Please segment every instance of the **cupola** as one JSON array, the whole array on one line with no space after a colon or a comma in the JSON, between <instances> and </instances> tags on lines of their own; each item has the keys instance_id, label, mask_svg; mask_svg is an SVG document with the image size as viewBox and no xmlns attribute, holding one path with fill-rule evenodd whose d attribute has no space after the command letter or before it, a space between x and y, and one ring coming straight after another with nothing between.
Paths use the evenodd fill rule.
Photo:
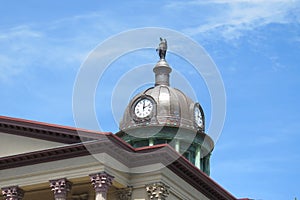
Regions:
<instances>
[{"instance_id":1,"label":"cupola","mask_svg":"<svg viewBox=\"0 0 300 200\"><path fill-rule=\"evenodd\" d=\"M205 132L205 118L203 110L199 103L195 102L181 91L175 88L170 87L170 74L172 69L166 61L167 43L166 39L159 38L161 41L157 50L160 58L156 65L154 66L153 71L155 75L155 82L154 86L149 88L133 97L130 101L119 124L120 131L116 134L125 141L135 147L151 146L158 144L169 143L177 151L184 156L197 167L209 175L210 171L209 162L210 155L214 145L213 141Z\"/></svg>"}]
</instances>

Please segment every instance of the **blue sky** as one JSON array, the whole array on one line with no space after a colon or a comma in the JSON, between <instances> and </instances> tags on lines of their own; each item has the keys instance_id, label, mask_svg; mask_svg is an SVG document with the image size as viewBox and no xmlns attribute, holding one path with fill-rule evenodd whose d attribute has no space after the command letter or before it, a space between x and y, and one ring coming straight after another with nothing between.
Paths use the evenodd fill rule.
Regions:
<instances>
[{"instance_id":1,"label":"blue sky","mask_svg":"<svg viewBox=\"0 0 300 200\"><path fill-rule=\"evenodd\" d=\"M74 126L72 107L72 93L77 74L83 61L97 45L115 34L135 28L158 27L173 29L190 37L204 47L217 66L223 78L227 99L227 112L223 131L216 145L211 161L211 177L237 197L247 197L255 199L276 200L300 198L299 186L300 182L300 150L298 146L300 137L299 133L300 127L300 96L299 92L300 84L300 1L292 0L272 0L268 1L258 0L162 1L85 1L46 1L30 0L26 1L2 0L0 4L0 86L1 94L0 115L22 118L51 123ZM208 116L210 111L209 94L205 89L196 93L199 100ZM109 118L99 116L99 121L105 120L105 131L117 132L117 124ZM120 59L119 63L129 67L134 57L129 55L129 59ZM169 61L175 69L181 70L175 57L173 61L170 56ZM99 111L98 115L109 115L110 109ZM97 93L97 99L109 92L104 90ZM113 81L107 81L107 88L112 87ZM141 63L133 62L135 66ZM179 64L185 63L179 60Z\"/></svg>"}]
</instances>

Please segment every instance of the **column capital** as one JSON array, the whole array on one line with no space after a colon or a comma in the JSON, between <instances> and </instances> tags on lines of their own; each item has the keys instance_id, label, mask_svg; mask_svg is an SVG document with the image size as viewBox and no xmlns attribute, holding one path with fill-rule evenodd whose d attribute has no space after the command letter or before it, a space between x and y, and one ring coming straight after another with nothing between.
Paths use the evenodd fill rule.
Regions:
<instances>
[{"instance_id":1,"label":"column capital","mask_svg":"<svg viewBox=\"0 0 300 200\"><path fill-rule=\"evenodd\" d=\"M4 196L4 200L21 200L23 198L24 194L24 192L20 187L16 186L11 186L2 188L1 187L3 198Z\"/></svg>"},{"instance_id":2,"label":"column capital","mask_svg":"<svg viewBox=\"0 0 300 200\"><path fill-rule=\"evenodd\" d=\"M147 184L146 186L146 190L150 199L157 200L166 200L169 194L169 186L161 182L155 182L157 183Z\"/></svg>"},{"instance_id":3,"label":"column capital","mask_svg":"<svg viewBox=\"0 0 300 200\"><path fill-rule=\"evenodd\" d=\"M132 187L128 186L130 187L119 189L116 191L116 196L118 200L131 200L132 192Z\"/></svg>"},{"instance_id":4,"label":"column capital","mask_svg":"<svg viewBox=\"0 0 300 200\"><path fill-rule=\"evenodd\" d=\"M67 194L71 189L72 183L65 178L60 178L62 179L50 180L49 179L51 189L54 193L55 200L56 199L66 199L67 195Z\"/></svg>"},{"instance_id":5,"label":"column capital","mask_svg":"<svg viewBox=\"0 0 300 200\"><path fill-rule=\"evenodd\" d=\"M92 184L94 188L96 193L107 193L108 189L112 184L114 177L109 174L105 172L100 172L98 173L90 174L90 179Z\"/></svg>"}]
</instances>

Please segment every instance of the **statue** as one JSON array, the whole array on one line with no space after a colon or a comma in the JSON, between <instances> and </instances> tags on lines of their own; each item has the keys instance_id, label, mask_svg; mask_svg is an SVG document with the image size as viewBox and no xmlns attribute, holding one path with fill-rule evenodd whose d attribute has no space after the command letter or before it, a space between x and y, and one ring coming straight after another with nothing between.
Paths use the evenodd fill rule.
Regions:
<instances>
[{"instance_id":1,"label":"statue","mask_svg":"<svg viewBox=\"0 0 300 200\"><path fill-rule=\"evenodd\" d=\"M160 42L161 41L158 48L155 50L158 51L158 52L160 59L165 59L167 50L167 40L162 38L160 38Z\"/></svg>"}]
</instances>

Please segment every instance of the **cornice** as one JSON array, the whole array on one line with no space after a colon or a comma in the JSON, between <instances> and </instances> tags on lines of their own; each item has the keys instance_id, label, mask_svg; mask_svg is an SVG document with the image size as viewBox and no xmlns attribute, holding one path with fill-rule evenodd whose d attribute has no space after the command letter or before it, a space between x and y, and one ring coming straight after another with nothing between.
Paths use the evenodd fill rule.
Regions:
<instances>
[{"instance_id":1,"label":"cornice","mask_svg":"<svg viewBox=\"0 0 300 200\"><path fill-rule=\"evenodd\" d=\"M0 170L14 168L65 159L79 157L99 153L107 153L129 168L148 165L149 164L161 163L210 199L213 200L235 200L237 199L233 196L187 160L176 152L172 147L167 144L157 145L139 148L133 148L115 135L111 133L105 133L82 130L90 137L87 137L88 141L82 142L77 134L78 129L68 127L64 127L35 122L24 120L17 120L12 118L0 117L0 131L2 132L20 135L28 134L32 137L43 139L53 138L50 132L54 133L55 137L58 137L61 143L61 139L67 137L64 141L68 144L60 147L59 147L27 153L0 158ZM39 131L43 130L47 133L41 132Z\"/></svg>"},{"instance_id":2,"label":"cornice","mask_svg":"<svg viewBox=\"0 0 300 200\"><path fill-rule=\"evenodd\" d=\"M15 118L0 116L0 132L22 136L45 140L54 142L58 142L67 144L78 143L84 141L90 141L96 139L98 139L98 135L105 134L109 134L106 132L99 132L88 130L71 127L52 124L34 121Z\"/></svg>"},{"instance_id":3,"label":"cornice","mask_svg":"<svg viewBox=\"0 0 300 200\"><path fill-rule=\"evenodd\" d=\"M236 198L224 189L212 179L204 173L189 162L182 155L180 158L175 161L170 165L167 166L168 168L195 188L206 196L211 200L236 200Z\"/></svg>"}]
</instances>

